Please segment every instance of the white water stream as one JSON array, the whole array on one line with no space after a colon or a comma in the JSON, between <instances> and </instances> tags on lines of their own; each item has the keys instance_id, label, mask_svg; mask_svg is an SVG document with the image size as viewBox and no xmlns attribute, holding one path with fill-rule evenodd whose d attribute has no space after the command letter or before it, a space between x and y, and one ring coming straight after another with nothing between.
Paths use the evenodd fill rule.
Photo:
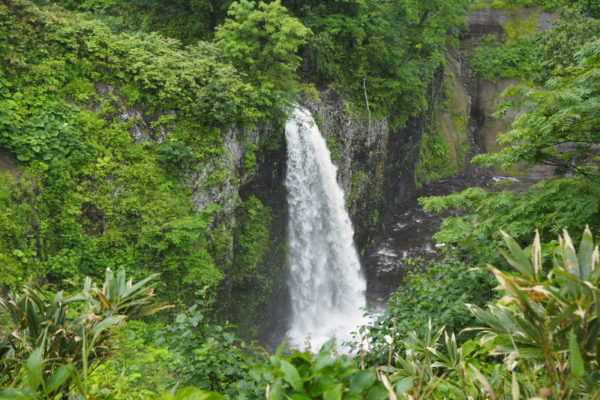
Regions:
<instances>
[{"instance_id":1,"label":"white water stream","mask_svg":"<svg viewBox=\"0 0 600 400\"><path fill-rule=\"evenodd\" d=\"M353 242L353 229L345 207L344 194L336 180L336 168L332 162L326 144L309 112L298 105L286 125L286 135L288 154L286 184L288 194L289 216L289 244L290 286L292 305L292 324L288 335L294 345L301 346L309 338L314 351L330 338L336 337L338 345L351 338L350 332L364 322L361 309L366 305L365 295L366 283L362 273L358 255Z\"/></svg>"}]
</instances>

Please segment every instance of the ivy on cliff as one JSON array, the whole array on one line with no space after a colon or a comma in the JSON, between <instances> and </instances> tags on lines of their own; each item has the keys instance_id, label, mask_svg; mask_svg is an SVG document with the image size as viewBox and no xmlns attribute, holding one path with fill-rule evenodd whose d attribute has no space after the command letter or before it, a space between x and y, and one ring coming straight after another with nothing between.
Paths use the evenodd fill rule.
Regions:
<instances>
[{"instance_id":1,"label":"ivy on cliff","mask_svg":"<svg viewBox=\"0 0 600 400\"><path fill-rule=\"evenodd\" d=\"M262 325L269 317L260 311L268 307L274 284L273 280L278 271L275 271L266 264L265 256L270 249L270 229L273 217L269 208L262 203L257 197L252 196L245 200L241 201L236 209L236 224L234 230L233 251L233 269L230 273L226 282L227 290L229 296L233 295L230 301L225 302L224 314L231 318L240 328L246 337L258 334Z\"/></svg>"},{"instance_id":2,"label":"ivy on cliff","mask_svg":"<svg viewBox=\"0 0 600 400\"><path fill-rule=\"evenodd\" d=\"M15 286L32 274L58 284L64 279L101 274L106 267L123 266L139 276L160 270L169 286L159 288L171 299L192 298L194 291L206 285L216 287L231 264L232 246L231 231L217 206L209 204L202 209L193 204L186 176L220 160L225 151L221 133L234 125L252 126L262 119L274 116L275 110L296 93L286 91L293 76L296 49L308 31L297 22L297 31L286 34L286 24L295 22L275 3L261 10L252 7L223 26L220 36L234 35L254 50L276 49L280 57L268 72L257 76L253 65L246 65L222 42L199 42L184 49L178 41L150 33L115 33L101 20L70 12L56 5L37 5L24 0L7 0L0 3L0 93L0 146L10 151L21 163L17 175L2 174L0 185L1 217L0 257L12 274L2 274L0 284ZM272 25L269 32L253 38L245 35L245 23L258 17ZM229 177L220 170L211 173L204 187L222 185ZM296 42L280 45L292 37Z\"/></svg>"}]
</instances>

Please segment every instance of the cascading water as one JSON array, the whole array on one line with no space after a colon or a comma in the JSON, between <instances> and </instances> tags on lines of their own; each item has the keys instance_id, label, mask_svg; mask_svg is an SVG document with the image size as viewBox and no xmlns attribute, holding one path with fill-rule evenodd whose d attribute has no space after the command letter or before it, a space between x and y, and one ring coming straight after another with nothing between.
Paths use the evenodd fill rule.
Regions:
<instances>
[{"instance_id":1,"label":"cascading water","mask_svg":"<svg viewBox=\"0 0 600 400\"><path fill-rule=\"evenodd\" d=\"M332 162L326 144L309 112L298 105L286 125L286 135L288 154L286 184L288 194L289 216L289 246L290 286L292 305L292 324L288 335L294 344L299 346L309 337L313 348L318 349L328 338L335 337L339 343L350 338L350 332L363 321L361 308L365 306L366 283L362 273L358 255L353 242L353 229L344 205L344 195L336 180L336 168Z\"/></svg>"}]
</instances>

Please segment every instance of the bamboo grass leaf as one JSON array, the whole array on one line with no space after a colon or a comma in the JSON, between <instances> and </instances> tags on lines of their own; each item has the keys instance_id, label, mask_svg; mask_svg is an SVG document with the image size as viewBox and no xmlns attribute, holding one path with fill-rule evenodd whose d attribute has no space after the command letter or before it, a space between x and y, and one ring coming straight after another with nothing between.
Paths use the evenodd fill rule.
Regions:
<instances>
[{"instance_id":1,"label":"bamboo grass leaf","mask_svg":"<svg viewBox=\"0 0 600 400\"><path fill-rule=\"evenodd\" d=\"M590 280L597 285L600 280L600 252L598 246L596 246L593 252L592 256L591 271L592 269L590 276L591 274Z\"/></svg>"},{"instance_id":2,"label":"bamboo grass leaf","mask_svg":"<svg viewBox=\"0 0 600 400\"><path fill-rule=\"evenodd\" d=\"M520 390L519 385L516 374L514 372L510 375L512 375L511 382L511 389L512 399L515 400L519 400L520 398Z\"/></svg>"},{"instance_id":3,"label":"bamboo grass leaf","mask_svg":"<svg viewBox=\"0 0 600 400\"><path fill-rule=\"evenodd\" d=\"M531 277L535 276L534 269L530 262L525 255L521 248L512 237L502 230L501 233L504 240L511 254L506 253L505 251L501 251L502 254L509 263L516 269L520 272L527 277Z\"/></svg>"},{"instance_id":4,"label":"bamboo grass leaf","mask_svg":"<svg viewBox=\"0 0 600 400\"><path fill-rule=\"evenodd\" d=\"M568 233L565 229L563 232L563 236L560 240L561 250L563 260L563 264L566 271L580 279L581 279L581 275L577 255L573 243Z\"/></svg>"},{"instance_id":5,"label":"bamboo grass leaf","mask_svg":"<svg viewBox=\"0 0 600 400\"><path fill-rule=\"evenodd\" d=\"M68 378L72 375L73 371L73 365L63 365L58 368L52 375L48 380L46 384L46 394L50 394L56 390L62 385L63 385Z\"/></svg>"},{"instance_id":6,"label":"bamboo grass leaf","mask_svg":"<svg viewBox=\"0 0 600 400\"><path fill-rule=\"evenodd\" d=\"M543 270L542 259L542 251L539 231L536 230L536 233L533 245L532 252L532 262L534 269L534 275L535 281L539 281L542 275Z\"/></svg>"},{"instance_id":7,"label":"bamboo grass leaf","mask_svg":"<svg viewBox=\"0 0 600 400\"><path fill-rule=\"evenodd\" d=\"M44 361L42 347L37 347L31 354L28 358L25 364L25 368L27 372L27 380L29 385L31 389L35 391L42 385L43 379L43 365Z\"/></svg>"},{"instance_id":8,"label":"bamboo grass leaf","mask_svg":"<svg viewBox=\"0 0 600 400\"><path fill-rule=\"evenodd\" d=\"M474 373L476 378L483 386L485 390L489 395L492 400L495 400L496 398L492 385L489 382L484 376L475 366L471 365L470 366L471 368Z\"/></svg>"},{"instance_id":9,"label":"bamboo grass leaf","mask_svg":"<svg viewBox=\"0 0 600 400\"><path fill-rule=\"evenodd\" d=\"M588 226L586 227L581 240L579 248L579 255L578 259L579 263L581 276L579 277L583 280L591 280L591 273L593 269L593 254L594 250L592 234Z\"/></svg>"},{"instance_id":10,"label":"bamboo grass leaf","mask_svg":"<svg viewBox=\"0 0 600 400\"><path fill-rule=\"evenodd\" d=\"M570 365L572 375L576 378L580 379L585 376L585 368L583 359L575 333L572 329L569 333L569 367Z\"/></svg>"}]
</instances>

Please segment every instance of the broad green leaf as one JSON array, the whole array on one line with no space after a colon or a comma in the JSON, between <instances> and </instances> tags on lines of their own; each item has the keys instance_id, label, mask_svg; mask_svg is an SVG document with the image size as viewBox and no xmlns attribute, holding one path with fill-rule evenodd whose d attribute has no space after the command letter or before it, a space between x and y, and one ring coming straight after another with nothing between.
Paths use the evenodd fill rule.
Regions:
<instances>
[{"instance_id":1,"label":"broad green leaf","mask_svg":"<svg viewBox=\"0 0 600 400\"><path fill-rule=\"evenodd\" d=\"M319 353L324 353L330 354L334 346L335 340L336 339L330 339L324 343L321 347L319 351Z\"/></svg>"},{"instance_id":2,"label":"broad green leaf","mask_svg":"<svg viewBox=\"0 0 600 400\"><path fill-rule=\"evenodd\" d=\"M349 394L362 394L372 386L376 381L376 376L375 372L371 369L357 372L352 379L349 389Z\"/></svg>"},{"instance_id":3,"label":"broad green leaf","mask_svg":"<svg viewBox=\"0 0 600 400\"><path fill-rule=\"evenodd\" d=\"M284 374L284 380L292 386L295 390L299 392L303 392L303 383L297 370L293 365L286 360L282 359L280 362L280 367Z\"/></svg>"},{"instance_id":4,"label":"broad green leaf","mask_svg":"<svg viewBox=\"0 0 600 400\"><path fill-rule=\"evenodd\" d=\"M338 380L336 378L334 369L333 371L328 371L334 376L323 376L316 380L316 382L312 383L309 390L307 394L308 394L312 397L316 397L320 396L325 392L332 386L335 385Z\"/></svg>"},{"instance_id":5,"label":"broad green leaf","mask_svg":"<svg viewBox=\"0 0 600 400\"><path fill-rule=\"evenodd\" d=\"M65 366L60 366L48 380L46 384L46 393L48 394L59 388L71 375L72 371L72 366L69 365Z\"/></svg>"},{"instance_id":6,"label":"broad green leaf","mask_svg":"<svg viewBox=\"0 0 600 400\"><path fill-rule=\"evenodd\" d=\"M321 350L318 355L315 363L313 369L316 371L318 371L327 366L328 366L332 365L335 361L329 352Z\"/></svg>"},{"instance_id":7,"label":"broad green leaf","mask_svg":"<svg viewBox=\"0 0 600 400\"><path fill-rule=\"evenodd\" d=\"M186 387L177 391L174 398L176 400L224 400L225 398L221 394L214 392L207 392L194 387Z\"/></svg>"},{"instance_id":8,"label":"broad green leaf","mask_svg":"<svg viewBox=\"0 0 600 400\"><path fill-rule=\"evenodd\" d=\"M323 400L341 400L342 396L342 384L337 384L332 387L324 392L323 396Z\"/></svg>"},{"instance_id":9,"label":"broad green leaf","mask_svg":"<svg viewBox=\"0 0 600 400\"><path fill-rule=\"evenodd\" d=\"M394 387L396 395L400 398L413 387L413 379L410 377L405 377L395 384Z\"/></svg>"},{"instance_id":10,"label":"broad green leaf","mask_svg":"<svg viewBox=\"0 0 600 400\"><path fill-rule=\"evenodd\" d=\"M377 385L379 386L374 386L370 389L368 393L367 392L366 400L377 400L388 399L388 392L384 387Z\"/></svg>"},{"instance_id":11,"label":"broad green leaf","mask_svg":"<svg viewBox=\"0 0 600 400\"><path fill-rule=\"evenodd\" d=\"M311 400L314 398L300 393L294 393L291 397L287 397L288 399L295 400ZM273 397L269 397L269 399L271 398Z\"/></svg>"}]
</instances>

